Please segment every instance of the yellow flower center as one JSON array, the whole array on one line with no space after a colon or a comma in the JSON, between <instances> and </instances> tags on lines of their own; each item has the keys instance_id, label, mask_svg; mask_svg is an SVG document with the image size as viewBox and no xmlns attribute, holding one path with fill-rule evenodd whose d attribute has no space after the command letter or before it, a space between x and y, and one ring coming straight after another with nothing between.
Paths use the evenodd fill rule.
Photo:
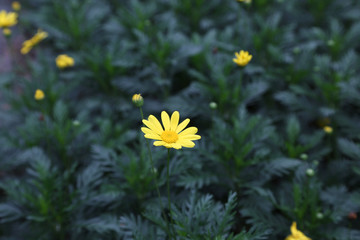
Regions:
<instances>
[{"instance_id":1,"label":"yellow flower center","mask_svg":"<svg viewBox=\"0 0 360 240\"><path fill-rule=\"evenodd\" d=\"M161 134L161 138L164 142L169 143L175 143L178 139L178 134L174 131L165 131Z\"/></svg>"}]
</instances>

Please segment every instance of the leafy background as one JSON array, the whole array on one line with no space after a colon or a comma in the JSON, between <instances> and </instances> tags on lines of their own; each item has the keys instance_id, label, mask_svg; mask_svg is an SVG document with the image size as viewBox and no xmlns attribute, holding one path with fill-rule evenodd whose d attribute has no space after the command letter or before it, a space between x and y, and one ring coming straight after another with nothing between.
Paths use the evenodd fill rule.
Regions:
<instances>
[{"instance_id":1,"label":"leafy background","mask_svg":"<svg viewBox=\"0 0 360 240\"><path fill-rule=\"evenodd\" d=\"M173 217L171 225L178 239L214 239L219 240L286 239L293 221L297 222L298 228L312 239L341 240L360 239L360 224L355 215L360 211L360 130L359 126L360 88L359 76L360 2L355 0L253 0L251 4L228 0L160 0L152 1L130 0L23 0L18 22L7 45L1 46L3 53L11 55L12 69L1 73L0 148L0 239L12 240L119 239L168 239L166 232L167 221L161 216L168 211L160 207L154 184L154 173L158 181L163 202L166 207L166 148L151 147L156 169L151 168L145 141L140 130L142 124L139 109L132 105L131 98L134 93L141 93L145 101L143 109L146 116L152 114L159 118L161 110L180 112L181 120L190 117L192 126L197 127L202 138L193 149L171 150L170 179ZM16 38L30 38L40 27L50 35L27 55L22 56ZM254 57L243 69L232 62L235 51L248 50ZM56 69L55 56L65 53L75 59L75 67L63 70ZM43 101L34 101L34 91L39 88L47 95ZM330 125L334 132L328 134L322 129ZM10 3L3 8L10 9Z\"/></svg>"}]
</instances>

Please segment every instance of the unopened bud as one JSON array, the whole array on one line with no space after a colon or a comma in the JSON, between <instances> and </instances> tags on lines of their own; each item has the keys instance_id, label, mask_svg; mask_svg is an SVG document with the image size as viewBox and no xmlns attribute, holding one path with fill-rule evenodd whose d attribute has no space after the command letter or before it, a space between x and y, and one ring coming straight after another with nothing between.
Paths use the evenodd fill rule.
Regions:
<instances>
[{"instance_id":1,"label":"unopened bud","mask_svg":"<svg viewBox=\"0 0 360 240\"><path fill-rule=\"evenodd\" d=\"M330 134L333 132L333 128L329 126L325 126L323 129L325 133Z\"/></svg>"},{"instance_id":2,"label":"unopened bud","mask_svg":"<svg viewBox=\"0 0 360 240\"><path fill-rule=\"evenodd\" d=\"M310 168L306 170L306 172L307 176L311 177L315 175L315 171L312 169Z\"/></svg>"},{"instance_id":3,"label":"unopened bud","mask_svg":"<svg viewBox=\"0 0 360 240\"><path fill-rule=\"evenodd\" d=\"M144 102L143 97L142 98L141 94L134 94L132 98L132 102L133 102L135 106L140 107L142 107Z\"/></svg>"},{"instance_id":4,"label":"unopened bud","mask_svg":"<svg viewBox=\"0 0 360 240\"><path fill-rule=\"evenodd\" d=\"M9 28L4 28L3 31L4 36L6 37L10 37L12 32L11 31Z\"/></svg>"},{"instance_id":5,"label":"unopened bud","mask_svg":"<svg viewBox=\"0 0 360 240\"><path fill-rule=\"evenodd\" d=\"M323 213L319 212L316 214L317 219L323 219L324 217Z\"/></svg>"},{"instance_id":6,"label":"unopened bud","mask_svg":"<svg viewBox=\"0 0 360 240\"><path fill-rule=\"evenodd\" d=\"M211 102L210 101L209 106L211 109L216 109L217 107L217 103L215 102Z\"/></svg>"},{"instance_id":7,"label":"unopened bud","mask_svg":"<svg viewBox=\"0 0 360 240\"><path fill-rule=\"evenodd\" d=\"M305 160L309 159L308 158L308 155L306 153L302 153L300 156L300 159Z\"/></svg>"}]
</instances>

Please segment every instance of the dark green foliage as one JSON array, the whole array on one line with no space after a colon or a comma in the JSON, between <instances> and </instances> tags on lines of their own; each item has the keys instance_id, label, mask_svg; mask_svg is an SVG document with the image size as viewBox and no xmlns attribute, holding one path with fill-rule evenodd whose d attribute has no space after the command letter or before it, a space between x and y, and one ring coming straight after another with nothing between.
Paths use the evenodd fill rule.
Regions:
<instances>
[{"instance_id":1,"label":"dark green foliage","mask_svg":"<svg viewBox=\"0 0 360 240\"><path fill-rule=\"evenodd\" d=\"M356 215L360 213L360 94L359 71L360 2L353 0L253 0L251 4L231 0L160 0L152 1L130 0L23 0L18 22L6 44L1 38L1 56L11 56L12 70L0 74L1 99L0 116L0 240L106 240L111 239L144 240L247 240L284 239L289 235L292 222L296 222L299 230L312 239L323 240L341 240L360 239L360 225ZM190 117L190 126L198 127L201 138L192 149L170 150L169 179L171 204L169 208L167 188L167 152L165 147L155 147L143 137L140 111L130 102L133 93L141 93L144 98L144 118L151 114L160 119L160 111L180 111L180 121ZM19 55L18 39L31 37L40 27L50 35L25 55ZM64 69L57 69L55 59L60 53L74 57L75 66ZM240 50L248 51L253 57L246 67L237 66L232 60ZM37 101L33 98L37 88L45 92L45 99Z\"/></svg>"}]
</instances>

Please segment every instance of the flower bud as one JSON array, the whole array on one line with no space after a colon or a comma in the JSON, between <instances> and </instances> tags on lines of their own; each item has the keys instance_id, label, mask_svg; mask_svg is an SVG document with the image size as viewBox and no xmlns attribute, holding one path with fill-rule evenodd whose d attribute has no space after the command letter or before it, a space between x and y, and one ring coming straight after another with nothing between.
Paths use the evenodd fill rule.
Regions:
<instances>
[{"instance_id":1,"label":"flower bud","mask_svg":"<svg viewBox=\"0 0 360 240\"><path fill-rule=\"evenodd\" d=\"M333 132L333 128L329 126L325 126L323 129L325 133L330 134Z\"/></svg>"},{"instance_id":2,"label":"flower bud","mask_svg":"<svg viewBox=\"0 0 360 240\"><path fill-rule=\"evenodd\" d=\"M76 127L80 126L80 121L76 120L75 119L72 123L74 127Z\"/></svg>"},{"instance_id":3,"label":"flower bud","mask_svg":"<svg viewBox=\"0 0 360 240\"><path fill-rule=\"evenodd\" d=\"M35 100L43 100L45 97L45 95L43 91L39 89L38 88L35 92L34 96Z\"/></svg>"},{"instance_id":4,"label":"flower bud","mask_svg":"<svg viewBox=\"0 0 360 240\"><path fill-rule=\"evenodd\" d=\"M211 102L210 101L209 106L211 109L216 109L217 107L217 103L215 102Z\"/></svg>"},{"instance_id":5,"label":"flower bud","mask_svg":"<svg viewBox=\"0 0 360 240\"><path fill-rule=\"evenodd\" d=\"M12 32L11 31L9 28L4 28L3 31L4 36L6 37L10 37Z\"/></svg>"},{"instance_id":6,"label":"flower bud","mask_svg":"<svg viewBox=\"0 0 360 240\"><path fill-rule=\"evenodd\" d=\"M308 155L306 153L302 153L300 156L300 159L305 160L309 159L308 158Z\"/></svg>"},{"instance_id":7,"label":"flower bud","mask_svg":"<svg viewBox=\"0 0 360 240\"><path fill-rule=\"evenodd\" d=\"M20 11L21 7L21 5L18 1L14 1L13 3L12 1L12 7L14 11Z\"/></svg>"},{"instance_id":8,"label":"flower bud","mask_svg":"<svg viewBox=\"0 0 360 240\"><path fill-rule=\"evenodd\" d=\"M142 98L141 94L134 94L132 98L132 101L136 107L142 107L144 102L143 97Z\"/></svg>"},{"instance_id":9,"label":"flower bud","mask_svg":"<svg viewBox=\"0 0 360 240\"><path fill-rule=\"evenodd\" d=\"M310 168L306 170L306 173L308 177L311 177L315 175L315 171L312 169Z\"/></svg>"},{"instance_id":10,"label":"flower bud","mask_svg":"<svg viewBox=\"0 0 360 240\"><path fill-rule=\"evenodd\" d=\"M324 217L323 213L319 212L316 214L317 219L319 219L319 220L324 218Z\"/></svg>"}]
</instances>

